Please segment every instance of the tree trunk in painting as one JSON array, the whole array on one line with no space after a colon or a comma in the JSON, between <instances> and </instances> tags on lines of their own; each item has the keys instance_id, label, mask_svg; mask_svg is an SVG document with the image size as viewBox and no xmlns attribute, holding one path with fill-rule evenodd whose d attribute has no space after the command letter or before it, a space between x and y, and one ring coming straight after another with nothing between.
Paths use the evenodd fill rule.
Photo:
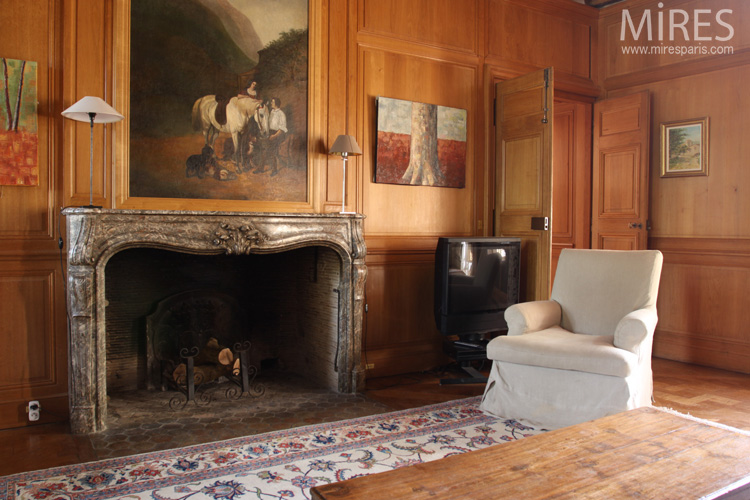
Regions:
<instances>
[{"instance_id":1,"label":"tree trunk in painting","mask_svg":"<svg viewBox=\"0 0 750 500\"><path fill-rule=\"evenodd\" d=\"M437 105L412 102L410 161L408 167L402 179L413 185L434 185L442 182L442 173L439 167L438 160L437 115Z\"/></svg>"},{"instance_id":2,"label":"tree trunk in painting","mask_svg":"<svg viewBox=\"0 0 750 500\"><path fill-rule=\"evenodd\" d=\"M7 117L8 121L7 128L8 131L12 130L12 125L13 121L12 112L10 101L9 84L8 67L7 62L5 58L1 58L3 66L4 86L5 108L6 106Z\"/></svg>"},{"instance_id":3,"label":"tree trunk in painting","mask_svg":"<svg viewBox=\"0 0 750 500\"><path fill-rule=\"evenodd\" d=\"M12 126L11 130L18 132L18 125L19 117L21 113L21 106L23 90L24 80L24 73L26 61L22 61L19 78L19 83L17 96L15 110L15 115Z\"/></svg>"}]
</instances>

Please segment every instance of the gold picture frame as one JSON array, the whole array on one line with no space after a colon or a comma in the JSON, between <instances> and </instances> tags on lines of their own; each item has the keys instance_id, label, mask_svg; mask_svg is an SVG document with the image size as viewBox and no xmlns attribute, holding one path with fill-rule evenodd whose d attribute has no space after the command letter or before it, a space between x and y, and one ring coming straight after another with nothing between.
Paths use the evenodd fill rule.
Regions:
<instances>
[{"instance_id":1,"label":"gold picture frame","mask_svg":"<svg viewBox=\"0 0 750 500\"><path fill-rule=\"evenodd\" d=\"M709 117L661 123L661 177L708 176L709 133L708 129L709 123Z\"/></svg>"},{"instance_id":2,"label":"gold picture frame","mask_svg":"<svg viewBox=\"0 0 750 500\"><path fill-rule=\"evenodd\" d=\"M114 170L112 208L143 210L236 211L253 212L323 212L326 206L339 207L341 202L329 203L320 194L321 170L327 175L329 157L322 138L326 137L326 121L318 118L328 106L328 95L321 90L322 79L314 74L313 68L328 68L329 62L327 52L321 48L321 40L327 39L322 35L328 13L324 0L308 0L308 63L306 120L307 133L295 138L300 145L304 143L306 157L304 178L306 183L304 199L242 199L209 195L202 197L145 196L131 192L132 178L131 152L131 65L131 0L113 0L113 76L113 104L126 118L122 123L114 127L114 146L113 150ZM303 111L298 110L297 117L302 116Z\"/></svg>"}]
</instances>

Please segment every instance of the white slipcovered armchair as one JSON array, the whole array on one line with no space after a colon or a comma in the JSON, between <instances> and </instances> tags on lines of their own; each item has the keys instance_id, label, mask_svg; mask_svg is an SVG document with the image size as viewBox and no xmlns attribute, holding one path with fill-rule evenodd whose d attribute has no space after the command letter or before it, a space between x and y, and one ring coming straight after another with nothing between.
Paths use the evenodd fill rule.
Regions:
<instances>
[{"instance_id":1,"label":"white slipcovered armchair","mask_svg":"<svg viewBox=\"0 0 750 500\"><path fill-rule=\"evenodd\" d=\"M651 364L653 334L657 321L656 302L663 258L659 251L565 250L560 255L550 300L521 303L510 307L505 314L509 335L497 337L488 344L487 355L492 362L491 371L480 408L493 415L522 420L549 429L563 427L651 404L653 390Z\"/></svg>"}]
</instances>

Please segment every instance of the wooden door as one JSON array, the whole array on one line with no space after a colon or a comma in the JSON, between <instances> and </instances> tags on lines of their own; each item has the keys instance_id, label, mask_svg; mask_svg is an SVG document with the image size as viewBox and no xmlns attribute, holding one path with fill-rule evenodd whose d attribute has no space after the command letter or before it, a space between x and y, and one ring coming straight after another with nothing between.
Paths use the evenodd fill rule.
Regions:
<instances>
[{"instance_id":1,"label":"wooden door","mask_svg":"<svg viewBox=\"0 0 750 500\"><path fill-rule=\"evenodd\" d=\"M553 175L552 209L554 216L552 227L552 253L551 276L553 285L558 261L562 250L568 248L590 248L591 236L591 167L593 102L556 98L555 104L553 142Z\"/></svg>"},{"instance_id":2,"label":"wooden door","mask_svg":"<svg viewBox=\"0 0 750 500\"><path fill-rule=\"evenodd\" d=\"M623 250L647 249L648 211L650 112L648 90L639 93L597 102L594 106L594 141L592 187L592 248Z\"/></svg>"},{"instance_id":3,"label":"wooden door","mask_svg":"<svg viewBox=\"0 0 750 500\"><path fill-rule=\"evenodd\" d=\"M552 183L553 83L552 69L548 68L496 84L496 108L495 112L496 134L495 150L496 162L495 221L494 234L498 236L521 237L522 267L521 301L548 299L549 295L551 256Z\"/></svg>"}]
</instances>

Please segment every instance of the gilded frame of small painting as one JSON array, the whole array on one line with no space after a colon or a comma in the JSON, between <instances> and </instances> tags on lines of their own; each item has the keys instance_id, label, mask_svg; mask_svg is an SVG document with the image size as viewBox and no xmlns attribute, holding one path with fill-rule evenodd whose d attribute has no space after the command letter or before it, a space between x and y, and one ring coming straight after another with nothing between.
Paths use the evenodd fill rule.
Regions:
<instances>
[{"instance_id":1,"label":"gilded frame of small painting","mask_svg":"<svg viewBox=\"0 0 750 500\"><path fill-rule=\"evenodd\" d=\"M661 123L661 177L708 176L709 146L709 117L693 119Z\"/></svg>"}]
</instances>

